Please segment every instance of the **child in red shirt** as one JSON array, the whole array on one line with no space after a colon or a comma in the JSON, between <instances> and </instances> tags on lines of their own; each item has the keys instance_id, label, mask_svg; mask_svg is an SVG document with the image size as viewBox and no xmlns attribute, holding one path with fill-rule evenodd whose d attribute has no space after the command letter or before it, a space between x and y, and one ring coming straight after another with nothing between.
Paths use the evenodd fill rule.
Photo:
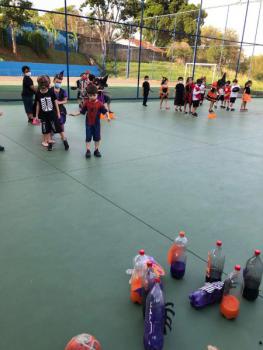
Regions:
<instances>
[{"instance_id":1,"label":"child in red shirt","mask_svg":"<svg viewBox=\"0 0 263 350\"><path fill-rule=\"evenodd\" d=\"M107 114L107 110L104 106L102 102L98 101L97 97L98 95L98 91L96 85L91 84L86 88L87 97L84 101L81 107L80 112L72 113L73 116L77 116L81 114L86 114L86 157L87 159L91 157L90 147L92 139L94 140L95 146L94 156L100 158L101 154L99 148L101 138L100 115L103 114Z\"/></svg>"},{"instance_id":2,"label":"child in red shirt","mask_svg":"<svg viewBox=\"0 0 263 350\"><path fill-rule=\"evenodd\" d=\"M230 81L227 81L225 85L224 92L225 92L224 99L224 105L227 111L231 110L230 109L230 100L231 88Z\"/></svg>"}]
</instances>

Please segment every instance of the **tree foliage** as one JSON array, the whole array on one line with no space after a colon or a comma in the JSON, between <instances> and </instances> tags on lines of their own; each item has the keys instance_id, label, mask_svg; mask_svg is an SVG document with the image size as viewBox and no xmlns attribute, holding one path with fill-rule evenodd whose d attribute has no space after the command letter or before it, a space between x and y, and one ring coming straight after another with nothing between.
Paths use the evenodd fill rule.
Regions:
<instances>
[{"instance_id":1,"label":"tree foliage","mask_svg":"<svg viewBox=\"0 0 263 350\"><path fill-rule=\"evenodd\" d=\"M98 21L94 20L89 20L89 22L92 26L92 30L93 29L100 39L102 51L102 65L104 69L105 63L107 51L107 43L112 41L119 33L127 32L127 27L119 25L115 23L106 22L106 21L119 22L124 22L137 16L140 10L140 0L85 0L81 6L80 9L85 12L88 16L99 19Z\"/></svg>"},{"instance_id":2,"label":"tree foliage","mask_svg":"<svg viewBox=\"0 0 263 350\"><path fill-rule=\"evenodd\" d=\"M191 46L194 43L197 24L197 20L199 12L199 7L193 4L189 4L187 0L147 0L145 4L145 20L144 24L148 27L156 28L158 30L148 30L144 31L145 38L158 46L165 47L171 42L175 40L182 40L188 42ZM204 19L206 15L205 11L201 11L200 28L204 23ZM162 28L171 31L169 32L161 32ZM170 14L173 16L166 16ZM152 17L149 19L146 17Z\"/></svg>"},{"instance_id":3,"label":"tree foliage","mask_svg":"<svg viewBox=\"0 0 263 350\"><path fill-rule=\"evenodd\" d=\"M16 36L17 29L21 27L25 22L29 21L33 14L29 11L32 7L32 2L27 0L0 0L0 13L2 18L2 22L6 27L10 27L12 40L13 52L16 56L17 53ZM18 7L7 7L11 5L15 5Z\"/></svg>"},{"instance_id":4,"label":"tree foliage","mask_svg":"<svg viewBox=\"0 0 263 350\"><path fill-rule=\"evenodd\" d=\"M176 61L179 63L183 63L184 64L191 59L192 55L193 55L193 51L189 44L186 42L173 42L169 47L167 51L167 56Z\"/></svg>"},{"instance_id":5,"label":"tree foliage","mask_svg":"<svg viewBox=\"0 0 263 350\"><path fill-rule=\"evenodd\" d=\"M236 43L238 40L238 34L235 30L227 29L225 34L219 29L215 27L211 26L207 26L202 28L201 35L202 35L200 48L198 50L198 61L206 63L217 63L217 64L221 62L221 66L232 69L236 69L236 64L238 57L240 48L240 44ZM241 64L245 59L244 54L242 51L241 58ZM225 39L225 42L222 40ZM219 39L217 40L213 38Z\"/></svg>"}]
</instances>

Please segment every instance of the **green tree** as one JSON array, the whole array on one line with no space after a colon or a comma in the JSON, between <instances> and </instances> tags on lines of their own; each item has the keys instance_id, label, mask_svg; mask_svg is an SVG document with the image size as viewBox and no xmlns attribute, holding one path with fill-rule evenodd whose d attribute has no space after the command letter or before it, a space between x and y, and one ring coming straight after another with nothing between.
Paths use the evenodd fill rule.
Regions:
<instances>
[{"instance_id":1,"label":"green tree","mask_svg":"<svg viewBox=\"0 0 263 350\"><path fill-rule=\"evenodd\" d=\"M167 51L167 56L171 58L179 63L181 63L185 64L185 62L189 61L192 56L193 52L189 44L185 42L173 42L169 47Z\"/></svg>"},{"instance_id":2,"label":"green tree","mask_svg":"<svg viewBox=\"0 0 263 350\"><path fill-rule=\"evenodd\" d=\"M49 34L49 45L53 47L58 35L59 31L65 31L65 18L64 14L60 15L55 13L45 13L44 15L37 18L37 22L45 28ZM83 35L87 34L88 24L87 26L87 21L81 18L73 16L68 16L67 19L68 27L68 31L73 33L74 42L77 43L78 39L78 34L83 34ZM67 6L67 12L74 15L78 15L81 13L73 6ZM55 11L64 13L64 7L55 9Z\"/></svg>"},{"instance_id":3,"label":"green tree","mask_svg":"<svg viewBox=\"0 0 263 350\"><path fill-rule=\"evenodd\" d=\"M144 30L144 36L146 39L159 46L166 47L172 40L182 40L186 41L191 45L194 43L197 24L197 20L199 12L199 7L193 4L189 4L187 0L147 0L145 4L145 19L144 23L146 26L156 28L158 31L150 30ZM202 10L201 15L200 26L204 25L204 18L206 17L206 13ZM170 31L169 33L160 31L165 28ZM176 34L175 32L180 32L180 34Z\"/></svg>"},{"instance_id":4,"label":"green tree","mask_svg":"<svg viewBox=\"0 0 263 350\"><path fill-rule=\"evenodd\" d=\"M100 19L100 21L93 20L88 22L92 25L93 31L97 34L100 39L102 52L102 63L103 69L105 69L107 50L107 43L112 41L119 33L127 32L127 27L116 24L102 21L106 20L117 22L124 22L137 16L140 11L140 0L85 0L81 6L80 9L85 12L88 16Z\"/></svg>"},{"instance_id":5,"label":"green tree","mask_svg":"<svg viewBox=\"0 0 263 350\"><path fill-rule=\"evenodd\" d=\"M219 29L215 27L211 26L206 26L202 28L201 34L202 36L201 40L201 44L198 50L198 61L201 62L215 63L220 64L223 69L223 67L231 69L235 69L238 56L239 55L240 45L235 42L238 41L238 33L234 30L228 28L225 34ZM246 59L242 50L241 57L241 64ZM245 65L242 66L245 67Z\"/></svg>"},{"instance_id":6,"label":"green tree","mask_svg":"<svg viewBox=\"0 0 263 350\"><path fill-rule=\"evenodd\" d=\"M14 55L18 55L17 54L16 33L19 28L25 24L25 22L29 21L32 16L32 12L28 11L32 8L32 2L27 0L0 0L0 12L3 22L5 26L10 28L11 32L12 46ZM14 5L19 6L15 8L13 7L6 7L6 6Z\"/></svg>"}]
</instances>

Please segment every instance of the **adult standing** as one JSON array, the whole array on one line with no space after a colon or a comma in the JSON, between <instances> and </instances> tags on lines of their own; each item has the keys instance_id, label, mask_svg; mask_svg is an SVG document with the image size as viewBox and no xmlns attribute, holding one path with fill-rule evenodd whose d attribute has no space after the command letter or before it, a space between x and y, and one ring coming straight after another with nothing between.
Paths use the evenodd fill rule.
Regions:
<instances>
[{"instance_id":1,"label":"adult standing","mask_svg":"<svg viewBox=\"0 0 263 350\"><path fill-rule=\"evenodd\" d=\"M22 69L23 77L23 83L22 98L24 105L25 111L27 115L28 119L28 123L32 123L34 118L34 103L33 99L34 99L35 90L33 81L31 77L31 72L30 67L26 66L23 66Z\"/></svg>"}]
</instances>

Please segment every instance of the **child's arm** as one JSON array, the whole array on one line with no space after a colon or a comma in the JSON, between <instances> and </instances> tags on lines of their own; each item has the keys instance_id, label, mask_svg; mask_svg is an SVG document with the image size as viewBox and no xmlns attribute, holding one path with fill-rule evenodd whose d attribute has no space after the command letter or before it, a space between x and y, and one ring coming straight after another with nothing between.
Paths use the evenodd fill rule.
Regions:
<instances>
[{"instance_id":1,"label":"child's arm","mask_svg":"<svg viewBox=\"0 0 263 350\"><path fill-rule=\"evenodd\" d=\"M68 100L68 99L66 96L62 101L58 101L58 105L67 104Z\"/></svg>"},{"instance_id":2,"label":"child's arm","mask_svg":"<svg viewBox=\"0 0 263 350\"><path fill-rule=\"evenodd\" d=\"M61 116L60 113L58 102L59 101L55 100L55 108L56 106L57 116L59 120Z\"/></svg>"},{"instance_id":3,"label":"child's arm","mask_svg":"<svg viewBox=\"0 0 263 350\"><path fill-rule=\"evenodd\" d=\"M87 109L85 105L82 105L82 109L81 107L80 110L77 112L73 112L68 115L72 116L79 116L81 114L85 114L87 111Z\"/></svg>"},{"instance_id":4,"label":"child's arm","mask_svg":"<svg viewBox=\"0 0 263 350\"><path fill-rule=\"evenodd\" d=\"M40 108L39 101L37 101L36 104L36 119L38 119L39 113L39 108L40 110L39 106Z\"/></svg>"}]
</instances>

